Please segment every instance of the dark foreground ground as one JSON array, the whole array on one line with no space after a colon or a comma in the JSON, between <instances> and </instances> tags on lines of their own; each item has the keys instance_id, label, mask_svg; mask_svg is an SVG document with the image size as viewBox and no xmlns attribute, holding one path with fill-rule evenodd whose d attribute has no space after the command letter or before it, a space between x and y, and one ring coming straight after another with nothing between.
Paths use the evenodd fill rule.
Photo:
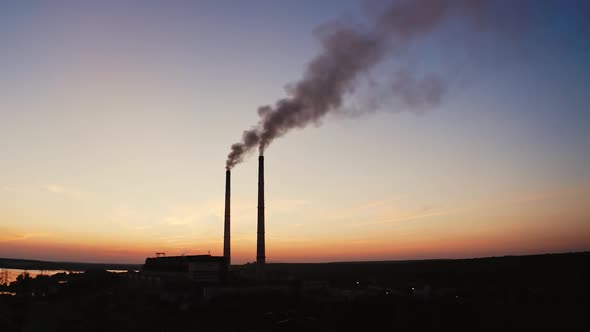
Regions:
<instances>
[{"instance_id":1,"label":"dark foreground ground","mask_svg":"<svg viewBox=\"0 0 590 332\"><path fill-rule=\"evenodd\" d=\"M269 281L261 285L243 279L252 272L252 265L236 266L230 283L222 286L204 287L192 284L156 285L138 281L135 273L115 274L100 270L90 270L82 274L61 274L50 277L22 278L5 289L18 295L0 295L0 331L292 331L522 331L545 330L563 331L588 330L590 309L590 253L455 260L313 264L268 264Z\"/></svg>"}]
</instances>

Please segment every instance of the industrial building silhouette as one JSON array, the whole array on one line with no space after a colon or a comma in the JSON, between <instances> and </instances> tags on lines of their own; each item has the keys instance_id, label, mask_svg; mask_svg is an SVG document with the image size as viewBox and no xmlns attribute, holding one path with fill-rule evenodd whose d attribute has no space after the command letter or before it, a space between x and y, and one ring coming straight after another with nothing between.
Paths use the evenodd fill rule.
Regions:
<instances>
[{"instance_id":1,"label":"industrial building silhouette","mask_svg":"<svg viewBox=\"0 0 590 332\"><path fill-rule=\"evenodd\" d=\"M171 256L159 255L147 258L141 272L141 279L146 280L171 282L188 280L199 283L208 284L225 282L231 265L231 170L227 169L226 176L224 218L223 256L200 255L184 256ZM264 156L259 156L258 179L257 233L256 270L256 279L263 282L266 278L265 267L265 220L264 175Z\"/></svg>"}]
</instances>

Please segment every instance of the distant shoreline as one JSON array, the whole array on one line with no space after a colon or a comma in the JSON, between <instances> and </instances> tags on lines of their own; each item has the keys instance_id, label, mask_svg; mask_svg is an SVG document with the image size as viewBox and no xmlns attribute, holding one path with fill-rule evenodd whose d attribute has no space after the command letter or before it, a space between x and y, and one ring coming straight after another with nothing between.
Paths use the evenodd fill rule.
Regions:
<instances>
[{"instance_id":1,"label":"distant shoreline","mask_svg":"<svg viewBox=\"0 0 590 332\"><path fill-rule=\"evenodd\" d=\"M95 270L99 269L104 270L137 270L141 268L142 264L130 264L108 263L95 263L73 262L56 262L36 260L0 258L0 268L18 269L25 270L55 270L78 271Z\"/></svg>"},{"instance_id":2,"label":"distant shoreline","mask_svg":"<svg viewBox=\"0 0 590 332\"><path fill-rule=\"evenodd\" d=\"M573 252L541 253L537 254L509 255L488 256L460 258L435 258L413 259L389 260L358 260L342 261L320 262L282 262L278 261L274 262L266 262L266 264L277 265L315 265L330 264L334 265L339 264L392 264L415 263L443 262L462 261L490 260L503 258L507 259L514 258L543 257L556 256L581 255L590 255L590 251L575 251ZM234 264L237 266L252 264L253 262L241 264Z\"/></svg>"},{"instance_id":3,"label":"distant shoreline","mask_svg":"<svg viewBox=\"0 0 590 332\"><path fill-rule=\"evenodd\" d=\"M0 258L0 268L5 268L27 270L65 270L78 271L95 270L99 269L104 270L140 270L143 264L107 263L64 262L58 262L24 259ZM347 261L325 262L283 262L267 263L267 265L281 266L288 265L296 266L329 265L387 264L421 263L452 261L458 262L463 261L479 261L492 260L500 258L516 258L539 257L557 256L580 255L590 255L590 251L583 251L579 252L557 253L552 253L525 255L512 255L484 257L466 258L450 258L428 259L406 260L368 261ZM246 266L248 263L236 264L233 266Z\"/></svg>"}]
</instances>

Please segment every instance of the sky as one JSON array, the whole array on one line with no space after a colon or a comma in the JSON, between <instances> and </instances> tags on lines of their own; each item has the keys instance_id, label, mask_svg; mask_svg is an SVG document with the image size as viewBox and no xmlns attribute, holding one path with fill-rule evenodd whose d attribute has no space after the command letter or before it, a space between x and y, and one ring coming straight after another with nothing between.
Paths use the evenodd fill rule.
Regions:
<instances>
[{"instance_id":1,"label":"sky","mask_svg":"<svg viewBox=\"0 0 590 332\"><path fill-rule=\"evenodd\" d=\"M309 61L321 50L316 28L338 19L366 24L380 7L369 1L176 1L20 1L0 3L0 257L69 261L140 263L156 253L222 255L225 163L231 145L258 121L257 108L285 97L287 85L300 79ZM506 22L493 15L490 28L471 27L451 18L431 34L413 41L405 50L360 77L357 91L346 96L346 106L311 126L294 130L273 142L265 151L266 227L266 262L305 262L476 257L590 250L590 30L588 2L547 0L516 7L509 1L492 2L509 18ZM257 159L254 153L232 170L232 263L244 263L256 260ZM411 107L392 96L379 84L400 68L444 78L446 89L440 102L425 108ZM370 104L379 95L379 105Z\"/></svg>"}]
</instances>

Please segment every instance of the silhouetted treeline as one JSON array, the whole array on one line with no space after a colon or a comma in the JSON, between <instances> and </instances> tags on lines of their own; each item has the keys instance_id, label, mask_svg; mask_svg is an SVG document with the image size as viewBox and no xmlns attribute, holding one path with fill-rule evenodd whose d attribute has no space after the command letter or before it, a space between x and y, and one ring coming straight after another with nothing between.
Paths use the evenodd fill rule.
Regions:
<instances>
[{"instance_id":1,"label":"silhouetted treeline","mask_svg":"<svg viewBox=\"0 0 590 332\"><path fill-rule=\"evenodd\" d=\"M56 262L33 260L16 259L4 258L0 258L0 268L18 269L27 270L56 270L79 271L84 271L93 269L114 270L133 270L141 268L141 264L124 264L110 263L106 264L96 263L70 262Z\"/></svg>"}]
</instances>

